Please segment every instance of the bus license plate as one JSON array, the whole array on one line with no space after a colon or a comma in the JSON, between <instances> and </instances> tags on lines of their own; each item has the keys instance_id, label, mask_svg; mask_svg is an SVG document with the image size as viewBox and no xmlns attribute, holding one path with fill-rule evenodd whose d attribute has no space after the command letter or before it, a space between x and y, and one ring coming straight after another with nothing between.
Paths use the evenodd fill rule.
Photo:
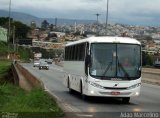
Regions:
<instances>
[{"instance_id":1,"label":"bus license plate","mask_svg":"<svg viewBox=\"0 0 160 118\"><path fill-rule=\"evenodd\" d=\"M120 92L111 92L111 95L120 95Z\"/></svg>"}]
</instances>

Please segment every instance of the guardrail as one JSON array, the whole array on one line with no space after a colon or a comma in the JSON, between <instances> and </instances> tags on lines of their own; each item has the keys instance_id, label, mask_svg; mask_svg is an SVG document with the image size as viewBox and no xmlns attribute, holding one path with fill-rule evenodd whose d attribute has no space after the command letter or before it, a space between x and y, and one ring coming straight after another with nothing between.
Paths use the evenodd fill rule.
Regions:
<instances>
[{"instance_id":1,"label":"guardrail","mask_svg":"<svg viewBox=\"0 0 160 118\"><path fill-rule=\"evenodd\" d=\"M15 66L15 64L13 64L12 63L11 68L14 78L14 83L15 85L19 85L19 76L17 72L18 71Z\"/></svg>"},{"instance_id":2,"label":"guardrail","mask_svg":"<svg viewBox=\"0 0 160 118\"><path fill-rule=\"evenodd\" d=\"M13 72L15 73L14 76L19 85L20 86L24 89L26 90L30 90L34 87L40 87L44 89L47 94L53 98L61 109L66 112L65 114L65 118L82 118L78 116L74 113L71 113L72 111L68 109L68 108L64 102L65 101L62 101L57 97L56 96L53 92L51 95L50 91L45 90L43 82L42 82L37 78L34 76L26 69L19 64L13 64L12 67ZM23 82L25 82L25 81L29 82L25 86ZM25 87L27 86L31 87L29 89ZM24 81L22 82L20 81Z\"/></svg>"},{"instance_id":3,"label":"guardrail","mask_svg":"<svg viewBox=\"0 0 160 118\"><path fill-rule=\"evenodd\" d=\"M26 90L31 90L32 88L39 87L44 88L43 82L42 82L33 75L26 69L19 64L17 62L16 64L12 64L12 70L14 77L14 79L15 83L21 87Z\"/></svg>"}]
</instances>

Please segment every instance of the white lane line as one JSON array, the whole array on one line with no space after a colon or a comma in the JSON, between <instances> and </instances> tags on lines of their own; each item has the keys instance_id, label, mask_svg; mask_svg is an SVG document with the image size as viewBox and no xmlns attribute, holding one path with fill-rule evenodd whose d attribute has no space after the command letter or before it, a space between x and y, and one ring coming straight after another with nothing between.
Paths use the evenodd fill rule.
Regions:
<instances>
[{"instance_id":1,"label":"white lane line","mask_svg":"<svg viewBox=\"0 0 160 118\"><path fill-rule=\"evenodd\" d=\"M76 114L77 116L82 117L93 117L93 115L87 114Z\"/></svg>"},{"instance_id":2,"label":"white lane line","mask_svg":"<svg viewBox=\"0 0 160 118\"><path fill-rule=\"evenodd\" d=\"M63 70L62 69L54 68L52 69L57 70L63 72Z\"/></svg>"}]
</instances>

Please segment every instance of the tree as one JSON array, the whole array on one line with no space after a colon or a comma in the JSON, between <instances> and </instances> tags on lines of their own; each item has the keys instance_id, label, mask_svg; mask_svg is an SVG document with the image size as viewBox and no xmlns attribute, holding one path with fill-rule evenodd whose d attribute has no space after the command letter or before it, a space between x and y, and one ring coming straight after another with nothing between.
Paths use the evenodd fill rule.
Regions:
<instances>
[{"instance_id":1,"label":"tree","mask_svg":"<svg viewBox=\"0 0 160 118\"><path fill-rule=\"evenodd\" d=\"M9 17L1 17L0 20L0 26L4 27L4 28L8 29L9 23ZM10 20L12 24L13 19L11 18Z\"/></svg>"},{"instance_id":2,"label":"tree","mask_svg":"<svg viewBox=\"0 0 160 118\"><path fill-rule=\"evenodd\" d=\"M15 38L27 38L27 35L30 30L30 29L31 28L26 25L18 21L16 21L14 22L15 28Z\"/></svg>"},{"instance_id":3,"label":"tree","mask_svg":"<svg viewBox=\"0 0 160 118\"><path fill-rule=\"evenodd\" d=\"M147 65L152 66L153 64L153 60L151 56L152 55L147 54L149 53L143 52L142 53L142 66L146 66Z\"/></svg>"},{"instance_id":4,"label":"tree","mask_svg":"<svg viewBox=\"0 0 160 118\"><path fill-rule=\"evenodd\" d=\"M50 30L53 31L53 29L54 25L52 23L50 26Z\"/></svg>"},{"instance_id":5,"label":"tree","mask_svg":"<svg viewBox=\"0 0 160 118\"><path fill-rule=\"evenodd\" d=\"M148 41L152 41L152 37L151 36L147 36L144 38Z\"/></svg>"},{"instance_id":6,"label":"tree","mask_svg":"<svg viewBox=\"0 0 160 118\"><path fill-rule=\"evenodd\" d=\"M34 29L36 28L36 22L32 21L31 24L31 28Z\"/></svg>"},{"instance_id":7,"label":"tree","mask_svg":"<svg viewBox=\"0 0 160 118\"><path fill-rule=\"evenodd\" d=\"M10 28L11 30L9 40L10 41L12 42L13 34L14 32L15 34L15 39L18 38L27 38L27 35L30 30L30 27L18 21L13 21L12 17L10 20L11 21ZM8 29L9 23L9 18L7 17L1 17L0 20L0 26L1 26ZM15 26L15 30L14 28Z\"/></svg>"},{"instance_id":8,"label":"tree","mask_svg":"<svg viewBox=\"0 0 160 118\"><path fill-rule=\"evenodd\" d=\"M49 22L48 24L47 20L44 20L41 24L41 26L42 30L46 30L49 26Z\"/></svg>"}]
</instances>

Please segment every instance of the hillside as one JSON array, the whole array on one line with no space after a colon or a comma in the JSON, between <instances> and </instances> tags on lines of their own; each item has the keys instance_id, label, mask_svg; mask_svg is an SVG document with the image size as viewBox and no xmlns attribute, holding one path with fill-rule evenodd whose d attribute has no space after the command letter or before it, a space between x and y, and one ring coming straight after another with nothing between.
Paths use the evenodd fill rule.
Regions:
<instances>
[{"instance_id":1,"label":"hillside","mask_svg":"<svg viewBox=\"0 0 160 118\"><path fill-rule=\"evenodd\" d=\"M55 22L55 18L40 18L24 13L16 12L12 11L14 12L11 12L11 17L15 19L16 20L23 22L25 24L30 25L31 21L35 21L38 26L41 26L41 22L45 20L47 20L50 24L54 24ZM57 18L57 24L60 25L58 24L63 24L68 25L73 24L75 23L75 19L69 19ZM96 22L93 20L78 20L76 19L77 24L82 24L80 23L86 24ZM0 10L0 17L8 17L8 13L9 15L8 11Z\"/></svg>"}]
</instances>

